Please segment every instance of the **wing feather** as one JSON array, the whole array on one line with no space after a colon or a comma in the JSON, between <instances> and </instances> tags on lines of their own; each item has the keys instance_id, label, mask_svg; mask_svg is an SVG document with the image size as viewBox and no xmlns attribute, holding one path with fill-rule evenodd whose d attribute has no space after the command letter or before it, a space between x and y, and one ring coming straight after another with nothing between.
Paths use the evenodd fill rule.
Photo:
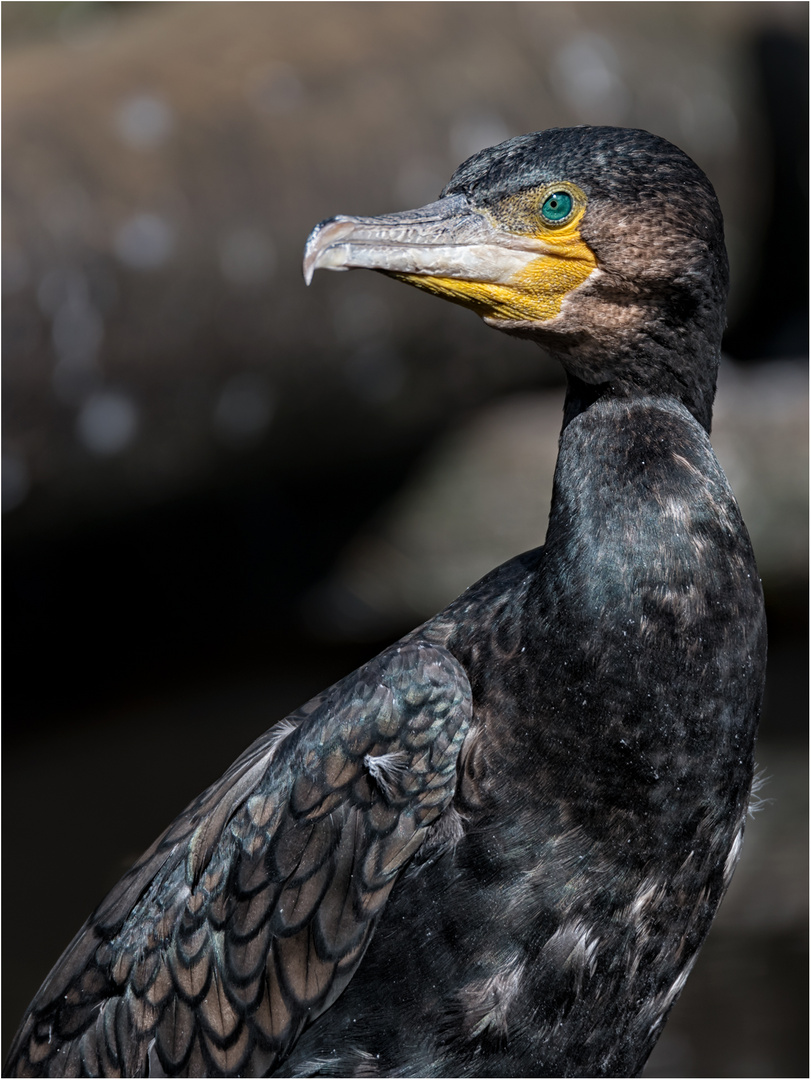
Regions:
<instances>
[{"instance_id":1,"label":"wing feather","mask_svg":"<svg viewBox=\"0 0 811 1080\"><path fill-rule=\"evenodd\" d=\"M181 1073L190 1053L196 1026L191 1008L180 998L173 997L163 1011L156 1030L158 1055L164 1070L168 1075L177 1075ZM98 1075L108 1075L101 1071Z\"/></svg>"},{"instance_id":2,"label":"wing feather","mask_svg":"<svg viewBox=\"0 0 811 1080\"><path fill-rule=\"evenodd\" d=\"M427 829L449 805L455 791L457 762L471 715L470 687L463 669L446 649L411 639L392 648L314 699L258 740L165 831L99 907L68 948L33 1002L6 1063L7 1075L57 1075L62 1071L100 1075L256 1075L275 1068L288 1054L302 1030L335 1001L355 973L398 875L422 843Z\"/></svg>"}]
</instances>

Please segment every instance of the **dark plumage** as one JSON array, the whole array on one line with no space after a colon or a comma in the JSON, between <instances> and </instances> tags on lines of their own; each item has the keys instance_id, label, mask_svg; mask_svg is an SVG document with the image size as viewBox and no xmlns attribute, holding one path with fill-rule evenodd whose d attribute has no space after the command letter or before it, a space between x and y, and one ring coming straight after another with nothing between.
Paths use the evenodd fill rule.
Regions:
<instances>
[{"instance_id":1,"label":"dark plumage","mask_svg":"<svg viewBox=\"0 0 811 1080\"><path fill-rule=\"evenodd\" d=\"M569 381L546 545L497 568L436 616L264 735L176 821L95 912L49 976L23 1021L5 1069L10 1074L532 1076L635 1075L642 1067L697 955L739 856L753 770L753 748L766 659L762 594L745 526L708 440L728 280L721 215L709 181L681 151L646 132L581 127L527 135L482 152L459 168L437 204L409 214L325 221L309 240L304 268L367 266L473 307L493 326L534 338L561 359Z\"/></svg>"}]
</instances>

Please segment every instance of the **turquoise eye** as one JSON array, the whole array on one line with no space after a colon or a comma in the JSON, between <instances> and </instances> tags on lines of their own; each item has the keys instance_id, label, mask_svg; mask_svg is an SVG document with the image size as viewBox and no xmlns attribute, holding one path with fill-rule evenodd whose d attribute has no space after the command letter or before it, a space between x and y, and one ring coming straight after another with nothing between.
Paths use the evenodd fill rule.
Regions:
<instances>
[{"instance_id":1,"label":"turquoise eye","mask_svg":"<svg viewBox=\"0 0 811 1080\"><path fill-rule=\"evenodd\" d=\"M557 191L549 195L543 203L541 209L541 213L546 220L553 223L561 222L568 217L572 210L573 204L572 196L567 191Z\"/></svg>"}]
</instances>

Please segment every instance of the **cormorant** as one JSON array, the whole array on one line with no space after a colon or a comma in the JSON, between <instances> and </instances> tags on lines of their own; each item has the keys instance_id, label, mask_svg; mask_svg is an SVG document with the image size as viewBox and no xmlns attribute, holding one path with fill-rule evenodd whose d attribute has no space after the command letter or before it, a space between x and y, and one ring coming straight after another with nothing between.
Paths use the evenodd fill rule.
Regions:
<instances>
[{"instance_id":1,"label":"cormorant","mask_svg":"<svg viewBox=\"0 0 811 1080\"><path fill-rule=\"evenodd\" d=\"M524 135L474 155L458 169L436 203L412 212L372 218L336 217L317 226L306 245L305 276L318 267L375 269L475 309L491 326L535 340L560 360L569 379L546 544L493 570L440 613L265 733L169 827L91 916L37 993L11 1049L6 1075L630 1076L640 1072L686 979L738 860L753 773L753 747L763 685L766 637L761 588L744 523L708 440L728 281L721 212L709 180L680 149L644 131L586 126Z\"/></svg>"}]
</instances>

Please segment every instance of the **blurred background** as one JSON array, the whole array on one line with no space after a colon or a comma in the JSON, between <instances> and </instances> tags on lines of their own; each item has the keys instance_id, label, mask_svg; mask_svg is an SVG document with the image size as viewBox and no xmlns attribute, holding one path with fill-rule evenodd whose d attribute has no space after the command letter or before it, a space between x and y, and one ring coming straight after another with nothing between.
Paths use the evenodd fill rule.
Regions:
<instances>
[{"instance_id":1,"label":"blurred background","mask_svg":"<svg viewBox=\"0 0 811 1080\"><path fill-rule=\"evenodd\" d=\"M490 567L543 541L562 403L561 373L536 347L495 334L470 313L370 274L318 275L307 292L299 270L304 240L314 223L337 212L374 214L428 203L467 156L517 133L584 122L646 127L683 146L715 182L727 221L733 288L713 437L752 534L767 597L771 652L759 761L767 780L728 899L645 1075L761 1077L807 1075L807 294L808 6L804 3L3 3L3 411L4 641L3 1044L6 1048L28 1001L82 920L170 819L266 727L443 605Z\"/></svg>"}]
</instances>

